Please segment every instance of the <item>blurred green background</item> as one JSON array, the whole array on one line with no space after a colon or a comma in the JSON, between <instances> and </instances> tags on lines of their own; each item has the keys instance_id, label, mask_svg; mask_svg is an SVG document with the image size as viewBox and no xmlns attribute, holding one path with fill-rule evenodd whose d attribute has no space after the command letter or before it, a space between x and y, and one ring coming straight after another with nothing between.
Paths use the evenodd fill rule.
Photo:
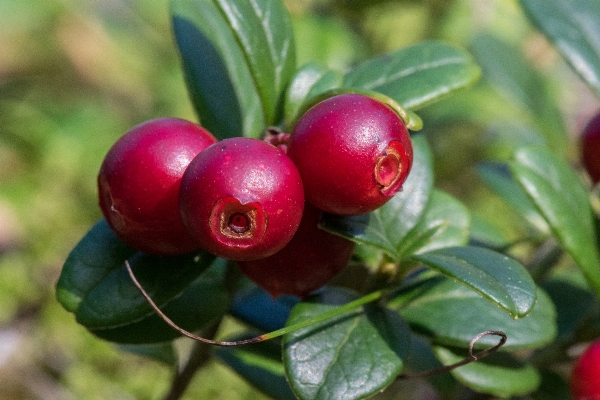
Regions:
<instances>
[{"instance_id":1,"label":"blurred green background","mask_svg":"<svg viewBox=\"0 0 600 400\"><path fill-rule=\"evenodd\" d=\"M156 399L167 391L173 371L168 367L121 350L90 335L55 300L54 289L62 264L71 249L101 215L96 200L96 175L102 159L113 142L132 126L151 118L171 116L195 120L173 42L167 1L117 0L0 0L0 391L2 399ZM286 0L294 22L298 51L298 65L313 60L342 71L360 60L426 39L443 39L470 49L483 68L483 79L474 88L421 111L427 136L434 150L437 185L465 201L475 213L474 230L492 229L509 239L520 237L523 227L492 194L479 183L474 166L479 159L506 159L516 143L546 141L578 166L576 136L600 105L541 35L532 30L515 0L433 0L417 1L351 0ZM216 361L196 377L185 399L260 399L265 398ZM182 339L178 345L185 349L190 343Z\"/></svg>"}]
</instances>

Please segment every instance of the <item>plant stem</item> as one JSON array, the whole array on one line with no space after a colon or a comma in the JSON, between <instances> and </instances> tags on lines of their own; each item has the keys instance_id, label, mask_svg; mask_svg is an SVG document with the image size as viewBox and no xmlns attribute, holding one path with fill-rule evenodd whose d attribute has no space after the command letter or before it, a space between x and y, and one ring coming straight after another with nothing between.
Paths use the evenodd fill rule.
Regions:
<instances>
[{"instance_id":1,"label":"plant stem","mask_svg":"<svg viewBox=\"0 0 600 400\"><path fill-rule=\"evenodd\" d=\"M527 267L532 277L538 284L543 281L550 270L553 267L560 261L564 253L563 249L559 244L556 239L550 238L540 245L533 255L532 259Z\"/></svg>"},{"instance_id":2,"label":"plant stem","mask_svg":"<svg viewBox=\"0 0 600 400\"><path fill-rule=\"evenodd\" d=\"M188 361L182 369L176 372L169 391L163 400L179 400L191 382L197 371L203 367L210 359L210 351L211 345L207 344L207 343L195 341L195 343L190 354ZM219 328L222 319L220 319L212 324L203 332L203 336L209 338L213 338L216 334Z\"/></svg>"}]
</instances>

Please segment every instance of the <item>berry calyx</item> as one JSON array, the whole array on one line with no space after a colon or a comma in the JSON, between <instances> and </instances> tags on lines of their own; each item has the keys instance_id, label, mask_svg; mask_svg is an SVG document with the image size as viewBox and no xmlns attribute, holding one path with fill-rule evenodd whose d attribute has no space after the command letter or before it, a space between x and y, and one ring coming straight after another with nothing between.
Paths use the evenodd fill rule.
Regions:
<instances>
[{"instance_id":1,"label":"berry calyx","mask_svg":"<svg viewBox=\"0 0 600 400\"><path fill-rule=\"evenodd\" d=\"M216 255L233 260L251 260L270 256L287 244L299 226L304 204L304 195L302 181L294 164L282 151L265 141L241 137L222 140L207 148L191 162L182 179L180 191L180 212L185 224L197 242L198 246Z\"/></svg>"},{"instance_id":2,"label":"berry calyx","mask_svg":"<svg viewBox=\"0 0 600 400\"><path fill-rule=\"evenodd\" d=\"M191 122L175 118L160 118L145 122L134 127L127 132L111 147L102 164L98 177L99 204L104 216L111 227L121 239L133 247L152 254L165 255L181 254L195 250L198 246L184 226L179 212L178 201L179 187L183 173L194 157L207 147L216 142L215 137L205 129Z\"/></svg>"},{"instance_id":3,"label":"berry calyx","mask_svg":"<svg viewBox=\"0 0 600 400\"><path fill-rule=\"evenodd\" d=\"M582 134L581 139L581 151L582 163L594 184L600 182L600 111L596 116L589 121Z\"/></svg>"},{"instance_id":4,"label":"berry calyx","mask_svg":"<svg viewBox=\"0 0 600 400\"><path fill-rule=\"evenodd\" d=\"M392 195L400 190L402 174L402 144L394 139L385 150L385 154L377 157L374 174L377 182L381 187L381 192L385 195Z\"/></svg>"},{"instance_id":5,"label":"berry calyx","mask_svg":"<svg viewBox=\"0 0 600 400\"><path fill-rule=\"evenodd\" d=\"M575 400L600 400L600 341L596 341L586 349L582 355L577 360L574 366L571 374L570 385L572 395Z\"/></svg>"},{"instance_id":6,"label":"berry calyx","mask_svg":"<svg viewBox=\"0 0 600 400\"><path fill-rule=\"evenodd\" d=\"M278 252L269 257L257 260L240 262L237 263L243 273L275 298L282 295L292 295L302 298L327 283L345 268L349 261L354 249L354 242L320 229L318 225L322 211L306 202L299 228L289 243Z\"/></svg>"},{"instance_id":7,"label":"berry calyx","mask_svg":"<svg viewBox=\"0 0 600 400\"><path fill-rule=\"evenodd\" d=\"M262 206L258 203L241 204L239 200L233 196L229 196L220 200L214 205L210 214L209 221L210 228L213 234L218 237L222 243L228 243L232 246L244 247L246 240L250 246L252 242L263 240L267 224Z\"/></svg>"},{"instance_id":8,"label":"berry calyx","mask_svg":"<svg viewBox=\"0 0 600 400\"><path fill-rule=\"evenodd\" d=\"M342 94L325 100L312 107L300 118L291 135L288 146L288 155L295 163L302 177L307 201L320 209L330 213L341 215L356 215L373 211L389 201L392 196L400 190L412 167L413 151L409 133L400 116L388 106L367 96L358 94Z\"/></svg>"}]
</instances>

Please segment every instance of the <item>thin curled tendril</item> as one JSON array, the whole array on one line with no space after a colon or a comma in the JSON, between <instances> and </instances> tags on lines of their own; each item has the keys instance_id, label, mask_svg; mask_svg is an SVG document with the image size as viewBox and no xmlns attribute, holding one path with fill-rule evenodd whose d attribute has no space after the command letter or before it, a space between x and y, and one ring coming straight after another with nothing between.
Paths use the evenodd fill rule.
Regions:
<instances>
[{"instance_id":1,"label":"thin curled tendril","mask_svg":"<svg viewBox=\"0 0 600 400\"><path fill-rule=\"evenodd\" d=\"M503 331L488 330L479 334L474 338L471 341L469 345L469 357L468 357L457 363L426 371L420 373L399 375L397 379L408 379L423 378L447 372L459 367L481 359L497 351L500 347L504 345L507 340L507 336ZM487 335L493 335L501 337L499 343L492 347L481 351L477 353L473 353L474 346L482 337Z\"/></svg>"},{"instance_id":2,"label":"thin curled tendril","mask_svg":"<svg viewBox=\"0 0 600 400\"><path fill-rule=\"evenodd\" d=\"M447 372L458 367L465 365L483 358L497 351L507 340L507 335L501 331L488 330L481 333L471 340L469 347L469 357L457 363L431 370L409 375L405 374L399 375L396 379L410 379L427 377ZM128 261L124 261L128 273L132 281L155 312L171 327L185 336L194 340L213 345L225 347L235 346L261 342L279 336L284 333L284 330L280 330L243 340L235 341L219 341L203 338L187 331L180 327L164 314L141 285L135 276ZM500 336L500 342L494 346L477 353L473 353L473 348L477 341L487 335L491 335ZM364 298L366 299L359 304L377 300L382 295L378 292ZM324 314L322 318L317 318L302 325L307 325L318 322L328 316Z\"/></svg>"}]
</instances>

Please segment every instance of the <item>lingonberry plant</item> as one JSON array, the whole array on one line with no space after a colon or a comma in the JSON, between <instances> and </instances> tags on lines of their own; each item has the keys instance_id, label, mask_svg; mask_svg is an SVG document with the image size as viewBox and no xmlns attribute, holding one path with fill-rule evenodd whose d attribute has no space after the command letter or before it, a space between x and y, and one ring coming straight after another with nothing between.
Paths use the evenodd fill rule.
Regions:
<instances>
[{"instance_id":1,"label":"lingonberry plant","mask_svg":"<svg viewBox=\"0 0 600 400\"><path fill-rule=\"evenodd\" d=\"M173 340L183 335L197 340L184 368L176 374L166 399L179 399L196 371L215 357L262 391L276 399L364 399L386 390L409 390L401 381L418 378L445 399L509 397L565 399L569 390L564 367L574 346L600 337L600 262L597 217L582 168L575 168L565 149L569 145L557 107L545 98L541 85L527 91L518 85L540 81L534 70L509 68L528 62L500 39L483 35L474 40L471 52L442 41L421 42L362 62L341 73L312 63L297 67L291 19L282 0L171 0L173 30L193 106L203 126L217 138L190 150L187 138L179 148L175 119L162 126L155 145L173 152L154 151L150 139L114 144L136 156L109 154L100 174L100 199L105 215L78 243L67 258L57 285L57 299L94 335L149 356L175 352ZM479 180L508 204L522 236L508 239L476 215L461 201L434 184L434 163L439 137L420 128L436 124L442 111L430 112L427 106L473 84L482 73L487 84L496 85L516 97L519 109L529 104L527 123L503 120L499 142L509 155L481 160L477 169ZM555 15L600 15L597 1L521 0L522 7L538 29L554 43L599 98L600 57L594 45L582 46L577 40L599 32L592 18L567 18L557 25ZM135 208L160 202L160 212L150 213L132 233L123 233L113 214L126 215L116 201L122 198ZM139 239L154 227L180 228L179 219L186 230L174 242L181 250L159 251ZM477 95L444 103L453 116L478 105ZM163 203L153 185L166 189L162 169L174 162L178 167ZM231 336L221 330L223 320L236 319L245 332ZM573 388L589 387L591 381L575 367ZM507 85L504 78L518 73L523 78ZM148 153L175 159L155 158L148 164ZM451 150L466 156L461 145ZM109 176L122 174L114 184Z\"/></svg>"}]
</instances>

